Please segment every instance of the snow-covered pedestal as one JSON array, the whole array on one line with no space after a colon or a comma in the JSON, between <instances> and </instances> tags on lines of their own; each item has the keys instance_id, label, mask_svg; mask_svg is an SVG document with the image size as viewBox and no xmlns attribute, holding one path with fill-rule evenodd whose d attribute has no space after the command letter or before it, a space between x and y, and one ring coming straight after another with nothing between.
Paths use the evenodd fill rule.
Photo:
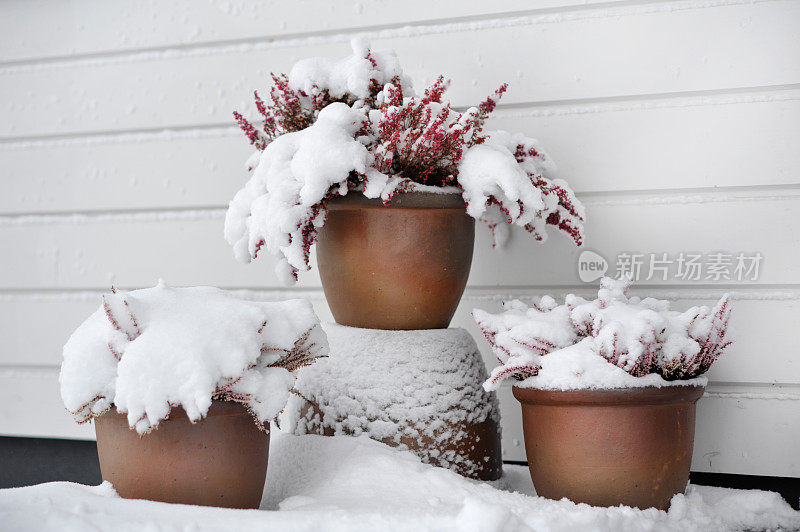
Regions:
<instances>
[{"instance_id":1,"label":"snow-covered pedestal","mask_svg":"<svg viewBox=\"0 0 800 532\"><path fill-rule=\"evenodd\" d=\"M493 393L488 393L480 386L488 376L476 343L466 331L460 328L402 331L362 329L332 324L324 324L330 346L330 356L301 371L296 384L297 395L290 400L282 419L296 434L357 435L366 434L373 439L413 452L425 462L451 469L467 477L488 480L499 478L502 472L498 402Z\"/></svg>"}]
</instances>

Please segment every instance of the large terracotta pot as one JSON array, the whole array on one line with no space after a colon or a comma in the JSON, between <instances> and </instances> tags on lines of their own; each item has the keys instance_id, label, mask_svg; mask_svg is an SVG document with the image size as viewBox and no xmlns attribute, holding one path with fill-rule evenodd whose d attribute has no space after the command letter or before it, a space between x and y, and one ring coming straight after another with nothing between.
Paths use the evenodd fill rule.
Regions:
<instances>
[{"instance_id":1,"label":"large terracotta pot","mask_svg":"<svg viewBox=\"0 0 800 532\"><path fill-rule=\"evenodd\" d=\"M410 193L396 196L390 206L384 206L379 199L371 200L356 192L329 202L327 222L317 238L317 260L325 295L337 323L360 328L404 330L446 328L450 322L465 288L471 265L474 241L474 219L467 216L462 196L454 194Z\"/></svg>"},{"instance_id":2,"label":"large terracotta pot","mask_svg":"<svg viewBox=\"0 0 800 532\"><path fill-rule=\"evenodd\" d=\"M258 508L263 492L268 461L269 433L261 431L243 406L234 402L214 401L205 419L192 425L183 408L173 408L168 419L161 422L154 431L141 436L129 427L126 416L117 412L113 408L95 420L99 460L103 479L111 482L121 497L187 504L236 508Z\"/></svg>"},{"instance_id":3,"label":"large terracotta pot","mask_svg":"<svg viewBox=\"0 0 800 532\"><path fill-rule=\"evenodd\" d=\"M693 448L696 405L705 388L700 386L671 386L660 388L652 387L606 390L553 391L513 387L513 394L521 402L526 453L533 482L538 495L553 499L565 498L598 506L626 505L641 508L653 507L667 509L673 495L684 492L688 481Z\"/></svg>"}]
</instances>

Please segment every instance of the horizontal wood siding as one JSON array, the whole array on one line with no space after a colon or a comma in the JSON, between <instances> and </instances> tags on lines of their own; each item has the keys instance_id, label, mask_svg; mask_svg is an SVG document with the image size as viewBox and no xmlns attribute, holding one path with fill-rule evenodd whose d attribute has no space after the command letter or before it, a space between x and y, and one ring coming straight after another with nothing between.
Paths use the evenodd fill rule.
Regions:
<instances>
[{"instance_id":1,"label":"horizontal wood siding","mask_svg":"<svg viewBox=\"0 0 800 532\"><path fill-rule=\"evenodd\" d=\"M676 309L710 303L728 291L733 297L733 345L709 374L711 385L699 405L694 471L800 477L795 443L800 440L800 371L797 324L800 319L800 70L800 2L707 0L582 2L568 0L404 2L401 9L386 2L306 0L302 2L76 0L57 2L11 0L0 4L0 372L0 435L93 438L92 425L75 425L62 407L57 386L61 347L73 329L98 305L98 296L112 284L126 289L152 286L160 277L174 285L218 285L255 298L308 297L325 320L330 318L314 263L296 288L281 287L272 272L274 262L266 256L248 266L237 263L221 234L226 204L248 177L242 165L252 150L231 121L232 109L252 113L251 90L266 87L267 73L287 70L295 60L308 56L343 57L352 34L369 38L375 47L392 47L420 87L442 72L453 80L451 95L457 106L473 105L505 80L511 85L489 127L523 131L540 140L588 208L586 247L604 257L613 271L619 253L762 253L763 261L757 278L685 281L674 277L644 281L636 292L670 299ZM487 231L479 229L469 287L453 321L477 338L488 367L496 363L470 318L472 308L499 310L502 299L592 292L577 276L578 250L558 233L541 245L516 230L508 247L493 251ZM525 460L519 409L508 387L501 388L504 459Z\"/></svg>"}]
</instances>

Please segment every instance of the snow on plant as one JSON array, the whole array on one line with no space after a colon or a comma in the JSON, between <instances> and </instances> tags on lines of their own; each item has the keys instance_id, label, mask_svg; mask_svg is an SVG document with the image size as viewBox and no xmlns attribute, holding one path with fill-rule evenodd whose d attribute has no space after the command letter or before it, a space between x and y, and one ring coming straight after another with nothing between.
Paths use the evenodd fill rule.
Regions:
<instances>
[{"instance_id":1,"label":"snow on plant","mask_svg":"<svg viewBox=\"0 0 800 532\"><path fill-rule=\"evenodd\" d=\"M570 294L560 306L550 297L535 298L531 307L517 300L504 304L504 312L492 314L476 308L473 313L476 322L502 365L494 370L484 386L495 390L508 375L520 380L538 377L532 385L546 387L557 383L564 388L589 387L598 388L640 384L619 374L618 368L631 377L637 378L658 375L658 379L648 379L645 383L658 385L658 381L669 381L694 379L705 373L730 343L725 340L730 314L729 298L725 296L712 308L699 306L680 312L670 310L668 301L628 296L629 279L617 280L602 278L597 298L592 301Z\"/></svg>"},{"instance_id":2,"label":"snow on plant","mask_svg":"<svg viewBox=\"0 0 800 532\"><path fill-rule=\"evenodd\" d=\"M556 167L535 140L520 134L484 130L485 122L508 87L504 84L478 106L457 112L444 97L449 84L442 76L418 97L392 51L372 51L364 41L353 40L353 55L340 61L316 58L299 61L287 75L274 76L269 103L254 95L263 126L257 127L237 112L233 115L257 151L247 162L254 175L232 201L226 217L225 236L239 261L250 262L263 247L278 259L277 274L287 285L296 282L298 271L308 270L310 248L326 218L328 201L352 191L389 203L396 194L416 191L462 194L470 216L484 221L495 232L495 242L503 242L507 224L520 225L540 241L546 239L546 225L552 225L568 234L578 246L582 243L584 209L564 180L552 179Z\"/></svg>"},{"instance_id":3,"label":"snow on plant","mask_svg":"<svg viewBox=\"0 0 800 532\"><path fill-rule=\"evenodd\" d=\"M324 206L326 199L348 192L353 180L364 182L378 172L368 167L373 157L355 135L364 125L365 118L362 113L338 101L323 109L314 123L302 131L285 134L271 142L264 151L252 177L244 188L239 191L231 202L226 216L225 237L233 245L236 258L244 263L255 257L265 244L267 251L279 258L275 273L287 284L295 282L297 270L307 269L311 245L315 239L317 230L324 224L326 212Z\"/></svg>"},{"instance_id":4,"label":"snow on plant","mask_svg":"<svg viewBox=\"0 0 800 532\"><path fill-rule=\"evenodd\" d=\"M239 125L254 146L263 151L268 144L283 134L304 129L314 123L322 109L333 103L340 102L350 106L368 110L377 106L378 98L387 82L412 92L411 81L404 75L394 51L371 51L367 42L361 39L352 39L353 54L343 60L333 61L323 58L314 58L300 61L294 65L289 74L271 74L273 85L270 91L270 103L265 102L255 90L254 95L255 103L263 125L261 130L237 112L233 113Z\"/></svg>"},{"instance_id":5,"label":"snow on plant","mask_svg":"<svg viewBox=\"0 0 800 532\"><path fill-rule=\"evenodd\" d=\"M480 133L488 112L482 114L474 107L462 113L453 110L448 102L441 101L449 84L441 75L436 82L425 90L423 96L405 98L402 87L390 84L386 86L380 107L369 113L370 122L374 124L375 144L373 150L376 169L387 175L402 175L412 182L430 186L445 187L453 184L458 173L457 166L467 146L486 140ZM498 97L507 89L504 84L496 93Z\"/></svg>"},{"instance_id":6,"label":"snow on plant","mask_svg":"<svg viewBox=\"0 0 800 532\"><path fill-rule=\"evenodd\" d=\"M458 178L467 207L467 213L476 218L482 218L490 206L498 207L506 222L522 226L538 240L543 242L547 237L545 225L553 225L565 232L573 239L576 245L582 245L585 210L565 181L545 177L555 171L555 166L536 141L521 134L513 134L503 131L496 131L489 134L485 141L468 149L459 165Z\"/></svg>"},{"instance_id":7,"label":"snow on plant","mask_svg":"<svg viewBox=\"0 0 800 532\"><path fill-rule=\"evenodd\" d=\"M129 425L141 434L153 430L176 407L183 407L192 423L205 416L213 399L237 401L245 406L262 429L283 409L295 380L293 372L327 353L327 340L308 301L260 302L242 300L221 290L209 287L170 288L160 283L157 287L125 293L114 290L103 296L101 306L73 334L64 347L60 378L62 398L66 407L80 423L101 415L113 406L121 413L127 413Z\"/></svg>"}]
</instances>

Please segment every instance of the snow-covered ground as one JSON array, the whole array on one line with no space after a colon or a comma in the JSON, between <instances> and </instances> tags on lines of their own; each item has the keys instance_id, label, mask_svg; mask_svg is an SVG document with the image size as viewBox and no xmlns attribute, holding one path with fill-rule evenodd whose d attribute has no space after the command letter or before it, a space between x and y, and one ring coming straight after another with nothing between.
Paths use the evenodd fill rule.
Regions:
<instances>
[{"instance_id":1,"label":"snow-covered ground","mask_svg":"<svg viewBox=\"0 0 800 532\"><path fill-rule=\"evenodd\" d=\"M668 512L621 507L606 509L536 497L526 467L506 465L504 478L491 484L468 480L452 472L421 463L417 457L363 437L294 436L273 430L266 489L260 510L232 510L119 499L109 484L93 487L61 482L22 488L0 490L0 527L4 530L138 530L258 530L284 528L292 530L478 530L483 532L497 530L697 531L724 530L800 530L800 512L793 511L777 493L690 486L686 495L676 495Z\"/></svg>"}]
</instances>

